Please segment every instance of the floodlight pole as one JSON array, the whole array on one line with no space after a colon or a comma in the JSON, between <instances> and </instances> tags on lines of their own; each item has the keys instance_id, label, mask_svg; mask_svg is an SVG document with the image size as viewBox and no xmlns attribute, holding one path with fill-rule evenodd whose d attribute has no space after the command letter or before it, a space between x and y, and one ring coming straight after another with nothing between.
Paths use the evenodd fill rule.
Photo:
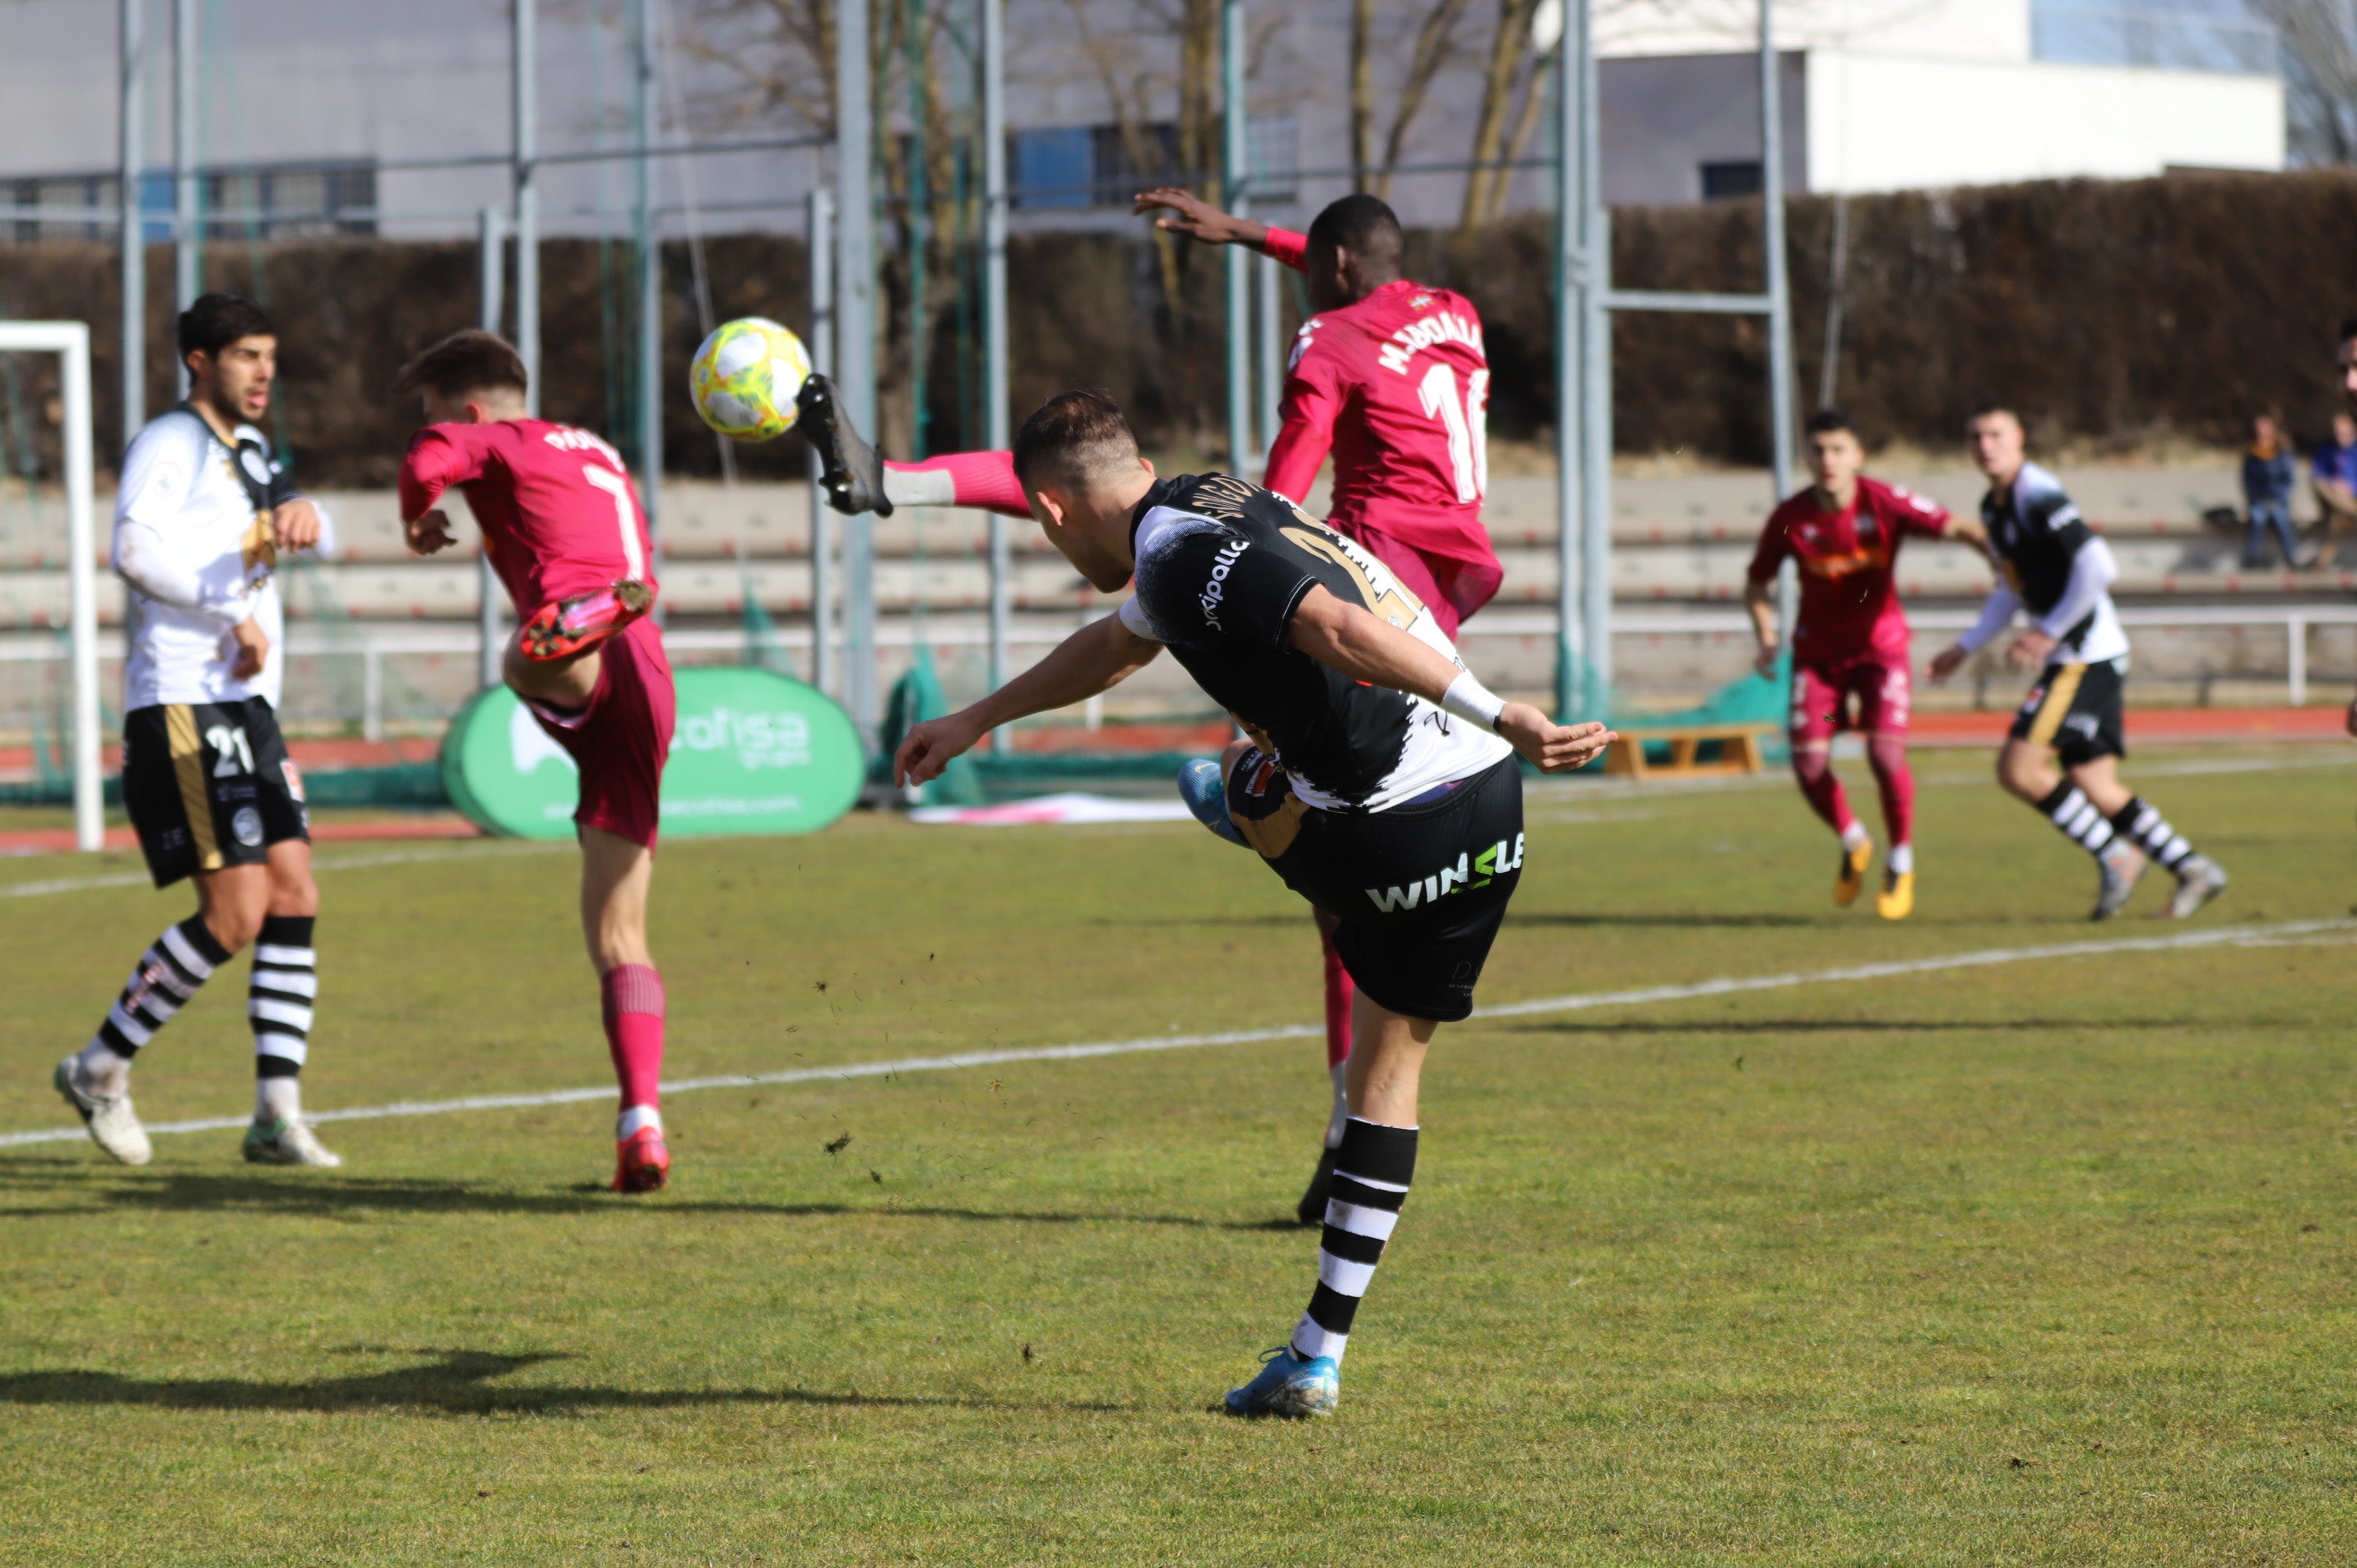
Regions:
<instances>
[{"instance_id":1,"label":"floodlight pole","mask_svg":"<svg viewBox=\"0 0 2357 1568\"><path fill-rule=\"evenodd\" d=\"M659 577L663 556L660 503L663 458L662 426L662 300L660 236L653 201L658 34L654 0L635 0L638 27L637 72L634 113L636 124L636 231L639 306L638 400L638 437L639 494L649 529L649 571ZM654 613L662 618L665 608L659 603Z\"/></svg>"},{"instance_id":2,"label":"floodlight pole","mask_svg":"<svg viewBox=\"0 0 2357 1568\"><path fill-rule=\"evenodd\" d=\"M1771 446L1776 502L1792 489L1794 452L1794 423L1792 407L1794 383L1793 345L1787 277L1780 64L1773 38L1773 0L1760 0L1759 38L1761 114L1764 278L1769 314ZM1784 645L1790 648L1797 617L1797 570L1789 560L1778 576L1778 618Z\"/></svg>"},{"instance_id":3,"label":"floodlight pole","mask_svg":"<svg viewBox=\"0 0 2357 1568\"><path fill-rule=\"evenodd\" d=\"M1601 718L1610 703L1614 678L1611 468L1614 444L1612 383L1613 323L1605 302L1612 286L1611 215L1604 198L1601 177L1599 66L1594 40L1595 0L1577 0L1573 8L1577 40L1573 55L1579 77L1577 137L1581 194L1581 249L1584 263L1583 315L1579 338L1584 393L1581 508L1583 626L1585 635L1586 679L1582 715Z\"/></svg>"},{"instance_id":4,"label":"floodlight pole","mask_svg":"<svg viewBox=\"0 0 2357 1568\"><path fill-rule=\"evenodd\" d=\"M1011 447L1006 259L1008 202L1005 118L1005 0L981 0L983 186L983 410L985 448L998 452ZM1009 678L1012 584L1010 519L996 511L988 513L988 681L995 691ZM1004 727L993 732L992 749L1005 751L1009 736Z\"/></svg>"},{"instance_id":5,"label":"floodlight pole","mask_svg":"<svg viewBox=\"0 0 2357 1568\"><path fill-rule=\"evenodd\" d=\"M198 231L198 91L199 56L197 0L175 0L174 59L175 79L176 309L187 311L199 294L200 239Z\"/></svg>"},{"instance_id":6,"label":"floodlight pole","mask_svg":"<svg viewBox=\"0 0 2357 1568\"><path fill-rule=\"evenodd\" d=\"M1587 29L1584 7L1567 19L1555 60L1556 211L1554 291L1556 323L1555 392L1556 407L1558 624L1555 708L1558 722L1574 721L1582 706L1589 642L1581 618L1581 514L1587 430L1583 335L1590 315L1583 238L1587 209L1580 62Z\"/></svg>"},{"instance_id":7,"label":"floodlight pole","mask_svg":"<svg viewBox=\"0 0 2357 1568\"><path fill-rule=\"evenodd\" d=\"M492 564L487 542L479 542L479 686L487 690L503 681L502 656L505 637L501 603L504 590ZM484 330L499 333L502 323L505 224L500 211L487 207L480 211L479 232L479 323Z\"/></svg>"},{"instance_id":8,"label":"floodlight pole","mask_svg":"<svg viewBox=\"0 0 2357 1568\"><path fill-rule=\"evenodd\" d=\"M516 247L515 344L527 373L527 413L536 417L541 410L541 347L538 204L536 183L536 97L537 0L512 0L511 79L512 152L512 219Z\"/></svg>"},{"instance_id":9,"label":"floodlight pole","mask_svg":"<svg viewBox=\"0 0 2357 1568\"><path fill-rule=\"evenodd\" d=\"M1239 245L1222 246L1224 266L1229 471L1244 478L1253 457L1252 429L1250 255ZM1221 0L1221 70L1222 98L1222 193L1224 206L1235 216L1243 217L1249 209L1248 129L1244 77L1245 24L1243 0Z\"/></svg>"},{"instance_id":10,"label":"floodlight pole","mask_svg":"<svg viewBox=\"0 0 2357 1568\"><path fill-rule=\"evenodd\" d=\"M838 108L835 153L837 254L836 278L836 382L845 415L859 429L876 433L875 273L873 165L873 113L868 7L855 4L838 6L836 70ZM875 550L872 514L851 518L845 538L844 581L846 635L845 701L864 736L872 742L880 715L877 659Z\"/></svg>"},{"instance_id":11,"label":"floodlight pole","mask_svg":"<svg viewBox=\"0 0 2357 1568\"><path fill-rule=\"evenodd\" d=\"M144 424L145 292L144 198L144 30L145 0L120 0L119 168L122 445L125 452Z\"/></svg>"},{"instance_id":12,"label":"floodlight pole","mask_svg":"<svg viewBox=\"0 0 2357 1568\"><path fill-rule=\"evenodd\" d=\"M820 482L822 465L815 449L810 455L810 607L813 645L812 684L823 693L839 699L843 696L836 647L835 589L836 516ZM807 245L811 295L811 349L814 370L833 375L835 368L833 195L825 187L814 185L809 195Z\"/></svg>"},{"instance_id":13,"label":"floodlight pole","mask_svg":"<svg viewBox=\"0 0 2357 1568\"><path fill-rule=\"evenodd\" d=\"M1265 478L1267 456L1280 425L1280 410L1286 356L1281 335L1281 294L1283 266L1272 257L1262 255L1254 264L1258 279L1256 315L1258 443L1255 466Z\"/></svg>"}]
</instances>

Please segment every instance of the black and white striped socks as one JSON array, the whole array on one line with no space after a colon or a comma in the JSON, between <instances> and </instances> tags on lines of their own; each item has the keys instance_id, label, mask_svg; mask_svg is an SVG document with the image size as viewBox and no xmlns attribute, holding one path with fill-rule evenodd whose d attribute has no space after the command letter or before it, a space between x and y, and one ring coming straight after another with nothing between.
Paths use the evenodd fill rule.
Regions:
<instances>
[{"instance_id":1,"label":"black and white striped socks","mask_svg":"<svg viewBox=\"0 0 2357 1568\"><path fill-rule=\"evenodd\" d=\"M79 1058L86 1079L115 1093L130 1061L231 956L205 925L202 915L195 915L165 930L145 950L115 1004Z\"/></svg>"},{"instance_id":2,"label":"black and white striped socks","mask_svg":"<svg viewBox=\"0 0 2357 1568\"><path fill-rule=\"evenodd\" d=\"M1319 1253L1319 1278L1308 1307L1292 1336L1291 1347L1297 1357L1342 1359L1356 1311L1394 1227L1414 1176L1418 1130L1375 1123L1353 1116L1347 1121L1336 1156Z\"/></svg>"},{"instance_id":3,"label":"black and white striped socks","mask_svg":"<svg viewBox=\"0 0 2357 1568\"><path fill-rule=\"evenodd\" d=\"M316 951L312 941L316 917L267 916L255 944L249 984L248 1015L256 1054L256 1121L299 1116L298 1076L306 1059L317 994Z\"/></svg>"},{"instance_id":4,"label":"black and white striped socks","mask_svg":"<svg viewBox=\"0 0 2357 1568\"><path fill-rule=\"evenodd\" d=\"M2132 842L2166 870L2179 874L2185 862L2194 857L2194 849L2161 815L2157 809L2135 796L2109 822L2117 834Z\"/></svg>"},{"instance_id":5,"label":"black and white striped socks","mask_svg":"<svg viewBox=\"0 0 2357 1568\"><path fill-rule=\"evenodd\" d=\"M2079 787L2066 779L2036 805L2061 832L2092 854L2100 856L2117 836L2113 821L2106 818Z\"/></svg>"}]
</instances>

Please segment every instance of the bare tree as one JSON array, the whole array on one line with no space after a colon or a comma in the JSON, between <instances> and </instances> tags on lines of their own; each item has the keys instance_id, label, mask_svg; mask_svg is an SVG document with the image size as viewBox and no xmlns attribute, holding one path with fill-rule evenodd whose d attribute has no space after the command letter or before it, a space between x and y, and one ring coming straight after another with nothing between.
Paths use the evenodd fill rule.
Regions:
<instances>
[{"instance_id":1,"label":"bare tree","mask_svg":"<svg viewBox=\"0 0 2357 1568\"><path fill-rule=\"evenodd\" d=\"M1458 30L1466 8L1466 0L1430 0L1420 20L1399 91L1397 106L1386 138L1382 161L1374 183L1374 193L1387 199L1394 174L1401 161L1411 129L1423 111L1435 81L1459 55Z\"/></svg>"},{"instance_id":2,"label":"bare tree","mask_svg":"<svg viewBox=\"0 0 2357 1568\"><path fill-rule=\"evenodd\" d=\"M2357 162L2357 6L2349 0L2252 0L2252 10L2274 27L2277 35L2287 93L2289 138L2293 154L2302 163L2344 165Z\"/></svg>"},{"instance_id":3,"label":"bare tree","mask_svg":"<svg viewBox=\"0 0 2357 1568\"><path fill-rule=\"evenodd\" d=\"M1470 230L1493 209L1492 188L1503 186L1507 171L1496 167L1505 150L1508 118L1524 59L1531 51L1531 23L1538 0L1500 0L1498 19L1483 79L1483 91L1472 144L1473 168L1468 174L1459 226Z\"/></svg>"},{"instance_id":4,"label":"bare tree","mask_svg":"<svg viewBox=\"0 0 2357 1568\"><path fill-rule=\"evenodd\" d=\"M1349 50L1350 107L1350 145L1353 191L1363 192L1368 188L1373 121L1372 54L1374 0L1353 0Z\"/></svg>"}]
</instances>

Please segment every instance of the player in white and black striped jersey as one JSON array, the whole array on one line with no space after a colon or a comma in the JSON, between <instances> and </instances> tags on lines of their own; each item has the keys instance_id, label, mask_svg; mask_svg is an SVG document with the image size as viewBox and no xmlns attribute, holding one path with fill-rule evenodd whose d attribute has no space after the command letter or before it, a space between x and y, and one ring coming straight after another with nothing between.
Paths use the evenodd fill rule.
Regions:
<instances>
[{"instance_id":1,"label":"player in white and black striped jersey","mask_svg":"<svg viewBox=\"0 0 2357 1568\"><path fill-rule=\"evenodd\" d=\"M275 464L255 423L265 415L274 374L275 331L264 311L240 295L204 295L178 320L178 342L192 380L188 400L146 424L126 451L116 509L112 563L128 588L123 770L124 802L156 886L193 878L199 910L165 931L148 947L89 1043L59 1064L52 1080L103 1152L128 1164L145 1164L152 1150L127 1090L133 1059L239 949L254 945L246 1006L256 1063L255 1112L242 1146L249 1161L305 1165L339 1165L301 1118L298 1083L317 994L313 929L317 908L301 783L274 722L282 678L281 613L273 574L279 553L318 544L324 520Z\"/></svg>"},{"instance_id":2,"label":"player in white and black striped jersey","mask_svg":"<svg viewBox=\"0 0 2357 1568\"><path fill-rule=\"evenodd\" d=\"M2130 649L2107 591L2118 570L2108 545L2090 528L2052 475L2027 459L2025 426L2014 411L1993 405L1975 413L1967 425L1973 456L1991 482L1981 509L1990 553L2000 577L1976 624L1932 662L1932 680L1941 683L2025 611L2031 621L2007 649L2008 663L2040 671L1998 757L1997 774L2005 789L2033 806L2098 863L2101 880L2093 918L2106 919L2123 908L2149 864L2157 862L2179 880L2167 913L2188 917L2225 889L2227 875L2117 779L2117 762L2125 754L2122 694Z\"/></svg>"}]
</instances>

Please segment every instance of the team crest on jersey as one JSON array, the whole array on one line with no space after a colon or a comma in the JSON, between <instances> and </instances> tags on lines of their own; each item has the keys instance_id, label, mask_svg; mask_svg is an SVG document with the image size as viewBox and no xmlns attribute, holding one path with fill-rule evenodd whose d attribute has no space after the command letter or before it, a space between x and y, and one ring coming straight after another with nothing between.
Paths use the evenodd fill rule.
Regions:
<instances>
[{"instance_id":1,"label":"team crest on jersey","mask_svg":"<svg viewBox=\"0 0 2357 1568\"><path fill-rule=\"evenodd\" d=\"M1428 292L1418 294L1409 301L1410 308L1421 310L1430 305L1435 296Z\"/></svg>"}]
</instances>

